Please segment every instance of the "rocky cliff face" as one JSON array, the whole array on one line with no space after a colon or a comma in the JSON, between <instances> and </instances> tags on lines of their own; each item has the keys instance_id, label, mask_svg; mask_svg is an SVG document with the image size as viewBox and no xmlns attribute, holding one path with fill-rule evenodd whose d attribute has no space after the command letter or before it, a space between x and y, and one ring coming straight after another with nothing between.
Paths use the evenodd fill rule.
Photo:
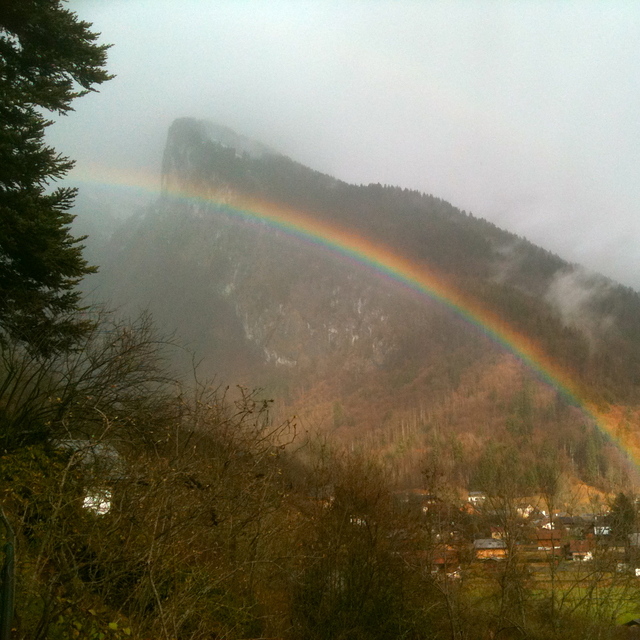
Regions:
<instances>
[{"instance_id":1,"label":"rocky cliff face","mask_svg":"<svg viewBox=\"0 0 640 640\"><path fill-rule=\"evenodd\" d=\"M181 187L196 181L201 182L204 177L203 166L207 161L207 156L213 148L228 158L241 157L257 159L267 155L275 156L279 155L277 151L259 142L238 134L229 128L205 121L188 118L180 118L173 122L169 130L162 163L162 186L165 193L173 187ZM228 185L215 174L208 174L207 179L211 187L218 186L222 188Z\"/></svg>"},{"instance_id":2,"label":"rocky cliff face","mask_svg":"<svg viewBox=\"0 0 640 640\"><path fill-rule=\"evenodd\" d=\"M280 368L300 370L304 375L323 369L334 356L351 368L362 370L385 366L406 348L407 326L411 321L406 306L420 308L362 268L353 268L313 246L294 241L257 223L249 224L236 220L220 211L216 204L200 201L187 201L172 194L206 186L206 191L215 202L232 203L238 194L223 172L204 172L208 155L213 153L229 160L233 158L253 159L276 154L273 150L233 134L227 130L186 119L178 121L172 126L164 156L162 183L165 191L155 214L164 221L173 243L180 236L179 257L184 265L192 264L218 300L230 310L236 327L266 363Z\"/></svg>"}]
</instances>

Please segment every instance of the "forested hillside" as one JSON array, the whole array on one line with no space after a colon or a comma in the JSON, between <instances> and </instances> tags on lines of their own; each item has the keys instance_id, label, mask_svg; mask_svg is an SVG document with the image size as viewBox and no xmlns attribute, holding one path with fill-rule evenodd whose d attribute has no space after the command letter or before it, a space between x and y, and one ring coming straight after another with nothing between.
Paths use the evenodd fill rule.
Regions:
<instances>
[{"instance_id":1,"label":"forested hillside","mask_svg":"<svg viewBox=\"0 0 640 640\"><path fill-rule=\"evenodd\" d=\"M583 269L432 196L383 185L353 186L312 170L226 129L184 118L171 126L163 161L163 195L152 208L120 229L110 242L111 259L102 266L99 291L123 309L149 308L158 322L193 348L205 373L259 387L276 400L274 411L282 418L296 414L308 432L320 432L393 458L409 484L417 482L421 461L433 433L446 433L465 454L458 486L467 486L485 445L498 436L527 467L537 456L535 444L544 442L562 452L565 467L584 481L610 486L627 474L614 448L573 401L542 383L509 353L440 304L412 294L365 268L266 225L239 221L221 206L247 197L303 211L377 241L440 274L539 345L577 382L581 397L618 410L621 428L634 429L640 372L639 294ZM209 194L207 200L181 197L190 192Z\"/></svg>"},{"instance_id":2,"label":"forested hillside","mask_svg":"<svg viewBox=\"0 0 640 640\"><path fill-rule=\"evenodd\" d=\"M351 185L311 170L283 156L266 153L255 156L239 152L208 137L206 124L186 119L175 122L170 132L164 159L164 185L169 189L174 184L188 192L189 186L205 185L216 190L236 192L306 211L389 245L401 254L426 263L453 278L457 285L493 307L510 323L542 342L552 355L563 362L598 393L605 394L610 400L636 401L640 378L640 295L595 274L588 274L539 247L472 216L433 196L391 186L372 184L364 186Z\"/></svg>"}]
</instances>

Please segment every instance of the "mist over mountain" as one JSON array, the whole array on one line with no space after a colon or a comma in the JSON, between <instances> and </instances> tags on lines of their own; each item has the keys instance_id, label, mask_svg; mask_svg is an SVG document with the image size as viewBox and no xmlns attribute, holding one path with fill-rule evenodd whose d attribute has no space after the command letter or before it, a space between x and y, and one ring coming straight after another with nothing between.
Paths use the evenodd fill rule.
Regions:
<instances>
[{"instance_id":1,"label":"mist over mountain","mask_svg":"<svg viewBox=\"0 0 640 640\"><path fill-rule=\"evenodd\" d=\"M403 455L407 467L435 426L470 442L525 438L550 441L567 451L585 450L594 427L585 428L585 416L551 388L542 384L513 356L449 310L323 248L303 242L264 223L242 221L223 207L247 197L307 213L390 247L393 251L441 275L466 295L481 302L506 323L542 346L583 389L584 397L602 403L633 405L640 401L640 297L636 292L567 262L532 243L458 209L434 196L382 184L352 185L310 169L268 147L221 126L184 117L170 126L162 164L163 194L151 207L125 222L107 243L100 274L88 282L98 295L129 315L148 308L164 331L173 332L194 353L202 375L215 376L218 381L262 387L277 400L278 412L299 414L306 428L330 432L349 441L365 441L390 455ZM175 194L205 191L208 199L186 199ZM586 474L587 458L573 463Z\"/></svg>"}]
</instances>

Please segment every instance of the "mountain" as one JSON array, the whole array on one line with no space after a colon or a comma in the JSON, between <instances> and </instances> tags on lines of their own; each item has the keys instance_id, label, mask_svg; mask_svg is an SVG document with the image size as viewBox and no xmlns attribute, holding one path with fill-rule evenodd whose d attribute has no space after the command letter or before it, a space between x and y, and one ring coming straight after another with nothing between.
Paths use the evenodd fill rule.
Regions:
<instances>
[{"instance_id":1,"label":"mountain","mask_svg":"<svg viewBox=\"0 0 640 640\"><path fill-rule=\"evenodd\" d=\"M640 393L640 295L588 271L431 195L381 184L352 185L304 166L266 146L211 123L183 117L171 125L163 158L162 195L152 207L124 224L110 240L100 274L89 284L126 313L148 307L161 327L176 334L202 360L201 371L222 381L262 387L276 399L276 415L299 413L302 427L331 433L353 445L366 446L401 461L408 474L414 473L437 442L450 466L459 465L460 482L472 482L473 465L456 462L456 447L463 449L464 459L479 462L488 442L498 437L526 461L542 446L555 446L580 476L604 477L615 468L617 454L578 407L532 375L514 356L447 308L327 249L261 221L238 217L229 208L248 201L267 203L271 208L303 212L315 220L384 246L433 273L535 343L579 384L582 397L615 409L634 430ZM199 193L199 198L183 198L184 193Z\"/></svg>"}]
</instances>

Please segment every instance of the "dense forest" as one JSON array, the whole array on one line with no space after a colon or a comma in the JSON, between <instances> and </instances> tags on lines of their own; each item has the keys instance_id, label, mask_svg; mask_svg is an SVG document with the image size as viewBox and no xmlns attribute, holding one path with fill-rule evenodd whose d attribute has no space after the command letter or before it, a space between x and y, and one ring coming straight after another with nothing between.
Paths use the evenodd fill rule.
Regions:
<instances>
[{"instance_id":1,"label":"dense forest","mask_svg":"<svg viewBox=\"0 0 640 640\"><path fill-rule=\"evenodd\" d=\"M45 112L65 113L73 100L110 78L105 68L107 47L61 3L35 0L0 11L0 113L4 119L0 142L0 640L210 639L585 639L629 637L623 623L638 617L640 554L635 467L574 401L535 376L514 356L449 311L328 254L301 247L285 234L239 225L214 204L205 206L170 194L170 182L201 183L230 195L245 193L335 220L443 272L541 345L583 383L586 393L619 416L620 429L638 429L638 296L428 195L380 185L350 186L252 143L239 151L228 131L224 142L212 139L205 123L180 119L170 130L162 175L167 191L155 204L119 229L104 248L103 274L96 276L71 228L75 190L48 188L73 165L44 143ZM93 277L121 307L117 312L83 302L77 285ZM568 280L590 293L571 314L551 295ZM220 372L251 384L228 384L205 374ZM131 297L152 312L132 314Z\"/></svg>"},{"instance_id":2,"label":"dense forest","mask_svg":"<svg viewBox=\"0 0 640 640\"><path fill-rule=\"evenodd\" d=\"M637 402L640 379L640 295L595 274L584 273L576 266L488 222L461 211L439 198L402 188L377 184L351 185L307 168L284 156L270 153L254 156L209 139L206 123L186 118L175 122L170 130L163 165L163 181L166 188L176 185L184 191L204 186L211 190L236 192L305 211L390 246L401 254L425 263L451 278L461 290L470 293L498 312L507 322L542 343L548 352L591 388L592 393L609 401ZM552 295L558 283L569 279L586 294L584 303L571 314ZM591 340L593 331L597 332L597 340Z\"/></svg>"}]
</instances>

